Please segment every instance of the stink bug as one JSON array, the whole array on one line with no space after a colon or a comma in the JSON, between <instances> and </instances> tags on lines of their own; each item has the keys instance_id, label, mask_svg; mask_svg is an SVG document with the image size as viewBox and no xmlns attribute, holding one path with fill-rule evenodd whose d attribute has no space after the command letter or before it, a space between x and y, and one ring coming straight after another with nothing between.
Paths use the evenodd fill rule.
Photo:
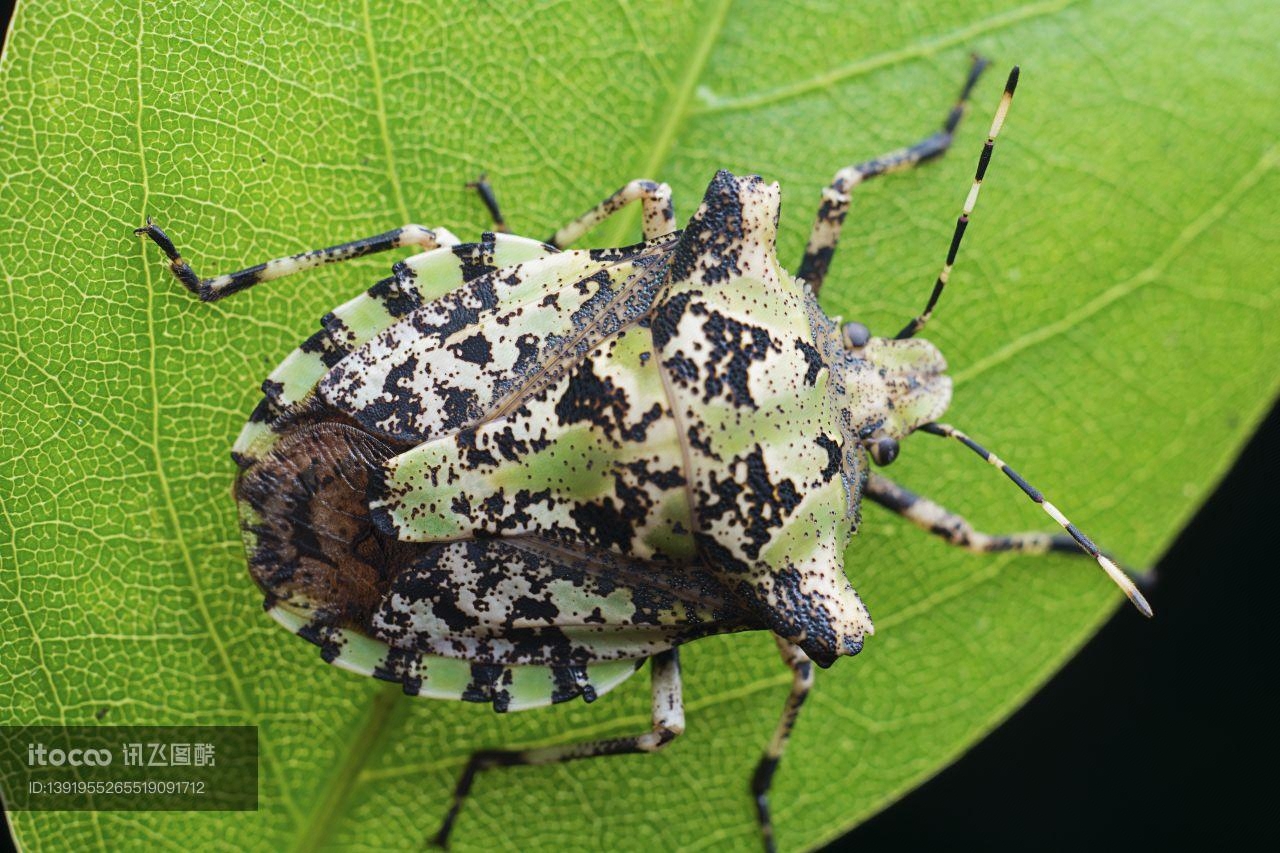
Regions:
<instances>
[{"instance_id":1,"label":"stink bug","mask_svg":"<svg viewBox=\"0 0 1280 853\"><path fill-rule=\"evenodd\" d=\"M864 496L954 544L979 552L1086 552L1149 614L1134 582L1019 475L960 431L937 421L950 402L951 382L939 350L918 338L946 285L1019 76L1011 72L941 271L924 310L891 339L825 315L816 298L833 255L854 185L944 154L985 62L977 58L940 131L909 147L839 171L825 192L797 277L783 269L774 253L781 190L758 177L716 173L691 221L677 230L668 185L635 180L543 242L508 235L491 188L476 184L500 231L464 244L447 231L412 225L362 240L275 260L230 275L199 279L156 224L137 229L161 247L178 279L205 302L309 268L404 246L421 249L365 293L326 314L315 334L277 366L232 452L239 471L236 493L251 573L273 618L319 647L326 662L402 684L408 694L490 703L497 712L601 696L651 660L653 726L642 734L567 746L474 753L435 840L444 845L477 773L484 769L662 749L685 729L677 647L706 635L759 629L772 632L794 679L781 719L750 782L766 847L773 849L768 787L813 678L812 668L860 651L873 626L841 563ZM893 462L901 440L916 430L957 439L1001 470L1067 531L992 536L868 468ZM565 250L584 233L634 200L642 203L644 242L621 248Z\"/></svg>"}]
</instances>

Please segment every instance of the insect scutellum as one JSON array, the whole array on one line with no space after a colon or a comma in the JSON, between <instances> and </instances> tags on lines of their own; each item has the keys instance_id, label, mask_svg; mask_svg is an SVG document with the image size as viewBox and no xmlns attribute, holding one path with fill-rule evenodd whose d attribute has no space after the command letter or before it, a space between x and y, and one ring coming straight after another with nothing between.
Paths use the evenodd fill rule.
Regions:
<instances>
[{"instance_id":1,"label":"insect scutellum","mask_svg":"<svg viewBox=\"0 0 1280 853\"><path fill-rule=\"evenodd\" d=\"M318 266L406 246L419 249L371 288L323 316L321 327L274 370L233 448L242 531L251 572L272 618L317 646L326 662L401 684L407 694L489 703L498 712L599 697L651 662L653 726L640 734L562 746L475 752L460 776L435 842L444 845L480 770L662 749L684 730L678 646L711 634L770 630L793 678L784 711L749 783L767 850L775 846L767 793L815 670L860 651L873 623L845 574L843 553L859 521L863 496L970 552L1089 553L1147 615L1151 611L1126 575L1032 486L985 448L938 419L951 401L952 385L939 349L915 335L926 325L946 285L1019 76L1011 72L940 274L923 311L892 338L828 316L817 301L857 184L934 159L947 151L986 62L977 56L941 129L917 143L838 171L825 191L797 276L784 270L775 254L781 190L757 177L717 172L693 218L677 230L669 185L635 179L542 242L509 234L495 194L483 177L473 185L494 220L494 231L466 244L445 229L413 225L202 280L152 220L137 230L161 247L177 280L206 302ZM912 431L955 438L1001 470L1065 529L1067 533L988 534L867 466L890 464ZM634 201L642 205L644 243L597 250L567 249L583 234Z\"/></svg>"}]
</instances>

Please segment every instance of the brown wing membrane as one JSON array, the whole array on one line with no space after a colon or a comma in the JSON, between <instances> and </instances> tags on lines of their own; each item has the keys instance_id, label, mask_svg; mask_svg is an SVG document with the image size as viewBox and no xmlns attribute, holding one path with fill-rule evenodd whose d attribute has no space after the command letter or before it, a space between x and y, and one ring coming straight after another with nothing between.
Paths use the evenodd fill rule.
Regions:
<instances>
[{"instance_id":1,"label":"brown wing membrane","mask_svg":"<svg viewBox=\"0 0 1280 853\"><path fill-rule=\"evenodd\" d=\"M378 532L370 522L365 495L370 472L395 452L387 445L355 427L340 423L323 422L300 428L282 440L267 455L242 474L236 486L252 575L268 598L268 605L282 601L324 614L333 624L365 625L378 606L393 576L410 564L424 548L397 541Z\"/></svg>"}]
</instances>

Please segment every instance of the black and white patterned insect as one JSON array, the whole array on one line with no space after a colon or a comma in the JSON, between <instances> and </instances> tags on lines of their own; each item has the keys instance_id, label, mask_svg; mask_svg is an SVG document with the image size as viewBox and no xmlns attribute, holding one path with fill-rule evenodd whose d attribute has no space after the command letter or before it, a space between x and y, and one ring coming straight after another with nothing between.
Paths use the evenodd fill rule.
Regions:
<instances>
[{"instance_id":1,"label":"black and white patterned insect","mask_svg":"<svg viewBox=\"0 0 1280 853\"><path fill-rule=\"evenodd\" d=\"M476 243L416 225L209 279L199 279L156 224L137 229L161 247L178 279L205 302L312 267L410 245L420 249L369 290L323 317L319 331L276 367L232 452L240 469L236 489L249 566L273 618L319 647L326 662L402 684L408 694L490 703L497 712L599 697L651 661L653 725L649 732L568 746L476 752L464 769L436 841L445 845L478 772L500 766L548 764L601 755L660 751L684 730L678 646L707 635L750 630L772 631L793 681L782 716L750 782L766 847L775 846L766 796L817 665L860 652L873 624L844 572L842 559L865 497L956 545L978 552L1085 553L1093 557L1145 614L1151 611L1131 580L1057 509L999 458L939 419L950 402L951 384L940 351L919 338L946 286L1019 76L1011 72L941 271L923 311L891 339L825 314L817 301L855 186L946 152L985 62L977 58L940 131L909 147L838 171L824 196L797 276L782 268L774 251L781 194L777 185L720 171L684 229L676 227L669 186L635 180L543 242L509 235L489 184L476 184L497 225ZM987 536L962 518L869 469L892 463L904 438L916 431L957 439L1002 471L1066 531ZM622 248L567 250L585 232L635 200L642 205L644 242Z\"/></svg>"}]
</instances>

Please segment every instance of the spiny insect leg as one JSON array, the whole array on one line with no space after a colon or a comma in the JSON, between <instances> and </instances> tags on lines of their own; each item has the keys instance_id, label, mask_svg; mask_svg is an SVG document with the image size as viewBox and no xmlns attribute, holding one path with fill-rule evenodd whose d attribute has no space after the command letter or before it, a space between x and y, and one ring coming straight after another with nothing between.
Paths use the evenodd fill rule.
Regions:
<instances>
[{"instance_id":1,"label":"spiny insect leg","mask_svg":"<svg viewBox=\"0 0 1280 853\"><path fill-rule=\"evenodd\" d=\"M850 192L857 185L872 178L907 169L940 156L951 146L954 132L965 112L971 91L989 61L975 55L970 70L955 104L948 113L941 130L913 145L896 150L867 161L846 167L837 172L829 186L825 189L797 276L807 282L815 294L821 287L829 268L851 201Z\"/></svg>"},{"instance_id":2,"label":"spiny insect leg","mask_svg":"<svg viewBox=\"0 0 1280 853\"><path fill-rule=\"evenodd\" d=\"M785 750L799 712L813 684L813 665L803 649L774 634L784 663L793 671L793 683L777 727L758 764L751 780L751 791L755 801L765 851L774 853L776 845L768 800L768 794L774 774Z\"/></svg>"},{"instance_id":3,"label":"spiny insect leg","mask_svg":"<svg viewBox=\"0 0 1280 853\"><path fill-rule=\"evenodd\" d=\"M870 472L864 495L874 502L900 515L918 527L972 553L990 553L1010 551L1037 554L1060 552L1081 556L1088 556L1069 535L1029 532L1006 534L989 534L976 530L965 518L879 474Z\"/></svg>"},{"instance_id":4,"label":"spiny insect leg","mask_svg":"<svg viewBox=\"0 0 1280 853\"><path fill-rule=\"evenodd\" d=\"M529 765L544 765L606 755L657 752L673 740L684 731L684 712L677 650L672 649L650 658L652 686L652 729L644 734L567 745L517 750L484 750L473 753L456 785L451 806L431 844L447 849L449 837L461 807L471 788L477 773L490 768Z\"/></svg>"},{"instance_id":5,"label":"spiny insect leg","mask_svg":"<svg viewBox=\"0 0 1280 853\"><path fill-rule=\"evenodd\" d=\"M593 208L561 228L546 242L560 249L576 241L588 231L632 202L640 200L642 204L643 231L645 239L649 240L672 233L675 229L674 209L672 203L670 186L643 179L638 179L630 182Z\"/></svg>"},{"instance_id":6,"label":"spiny insect leg","mask_svg":"<svg viewBox=\"0 0 1280 853\"><path fill-rule=\"evenodd\" d=\"M1100 550L1093 541L1080 530L1053 504L1046 499L1043 494L1000 458L959 430L947 424L934 422L922 425L919 431L934 435L955 439L1003 473L1033 501L1062 527L1079 549L1091 556L1104 571L1120 588L1139 611L1149 618L1153 615L1152 609L1138 588L1134 578L1121 569L1111 558Z\"/></svg>"},{"instance_id":7,"label":"spiny insect leg","mask_svg":"<svg viewBox=\"0 0 1280 853\"><path fill-rule=\"evenodd\" d=\"M258 284L319 266L348 260L405 246L416 246L424 250L458 244L458 239L445 229L428 229L421 225L411 224L377 235L325 248L276 259L232 273L204 279L197 276L175 247L171 239L148 216L146 226L134 230L135 234L147 236L161 248L169 259L171 271L186 288L205 302L211 302Z\"/></svg>"},{"instance_id":8,"label":"spiny insect leg","mask_svg":"<svg viewBox=\"0 0 1280 853\"><path fill-rule=\"evenodd\" d=\"M508 233L509 229L505 220L493 189L487 180L487 175L483 172L475 181L467 183L467 187L475 190L487 209L493 221L493 232Z\"/></svg>"}]
</instances>

